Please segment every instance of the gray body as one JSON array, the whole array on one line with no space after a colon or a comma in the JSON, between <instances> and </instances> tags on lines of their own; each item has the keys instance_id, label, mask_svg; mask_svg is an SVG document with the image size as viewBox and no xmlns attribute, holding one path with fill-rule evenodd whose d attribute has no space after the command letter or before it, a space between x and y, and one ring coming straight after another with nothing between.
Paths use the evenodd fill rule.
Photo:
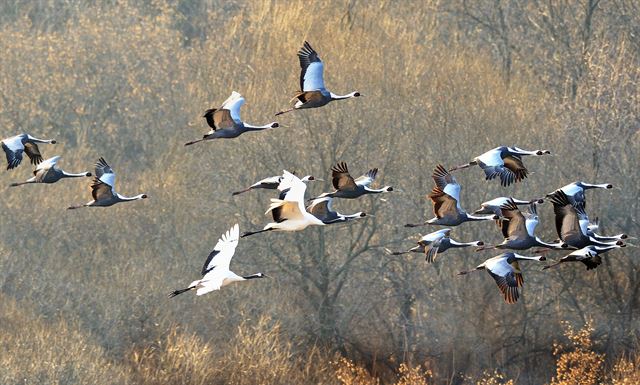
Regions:
<instances>
[{"instance_id":1,"label":"gray body","mask_svg":"<svg viewBox=\"0 0 640 385\"><path fill-rule=\"evenodd\" d=\"M366 213L360 212L349 215L344 215L332 210L332 197L316 198L306 209L310 213L327 225L330 224L346 222L350 220L365 217Z\"/></svg>"},{"instance_id":2,"label":"gray body","mask_svg":"<svg viewBox=\"0 0 640 385\"><path fill-rule=\"evenodd\" d=\"M318 198L326 198L324 197L335 198L354 199L367 194L376 194L393 191L393 187L388 186L378 189L373 189L369 187L375 179L378 171L377 167L370 170L365 174L354 180L350 174L346 162L339 162L331 168L332 172L332 183L336 191L321 194Z\"/></svg>"},{"instance_id":3,"label":"gray body","mask_svg":"<svg viewBox=\"0 0 640 385\"><path fill-rule=\"evenodd\" d=\"M561 240L570 246L579 249L592 245L596 246L605 247L612 245L612 243L602 242L588 235L586 229L587 225L581 227L581 223L588 223L589 219L584 209L584 202L579 202L571 203L567 195L561 189L550 195L554 208L557 233Z\"/></svg>"},{"instance_id":4,"label":"gray body","mask_svg":"<svg viewBox=\"0 0 640 385\"><path fill-rule=\"evenodd\" d=\"M26 153L32 164L36 165L44 161L37 145L37 143L46 143L55 144L56 140L49 140L39 139L27 134L20 134L3 140L1 141L1 147L5 153L7 164L7 170L12 169L18 166L21 162L23 158L23 153Z\"/></svg>"}]
</instances>

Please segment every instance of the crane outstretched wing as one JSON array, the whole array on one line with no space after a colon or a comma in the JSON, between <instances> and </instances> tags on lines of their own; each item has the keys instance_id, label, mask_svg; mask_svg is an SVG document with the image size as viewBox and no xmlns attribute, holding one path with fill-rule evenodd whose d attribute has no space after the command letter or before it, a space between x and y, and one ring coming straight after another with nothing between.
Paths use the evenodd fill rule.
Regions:
<instances>
[{"instance_id":1,"label":"crane outstretched wing","mask_svg":"<svg viewBox=\"0 0 640 385\"><path fill-rule=\"evenodd\" d=\"M239 225L235 224L234 226L221 236L214 248L207 258L201 272L203 276L205 275L217 267L223 267L223 270L228 270L231 259L233 256L239 240Z\"/></svg>"},{"instance_id":2,"label":"crane outstretched wing","mask_svg":"<svg viewBox=\"0 0 640 385\"><path fill-rule=\"evenodd\" d=\"M298 52L301 70L300 81L300 89L303 91L313 91L325 89L323 78L323 63L320 59L316 51L311 47L307 41L305 41L303 47Z\"/></svg>"}]
</instances>

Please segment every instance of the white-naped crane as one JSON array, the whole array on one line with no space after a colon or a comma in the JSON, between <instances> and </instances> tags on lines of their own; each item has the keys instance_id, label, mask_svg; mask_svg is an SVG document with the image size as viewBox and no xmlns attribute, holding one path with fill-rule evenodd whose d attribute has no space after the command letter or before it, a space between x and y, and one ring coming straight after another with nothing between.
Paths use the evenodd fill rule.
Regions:
<instances>
[{"instance_id":1,"label":"white-naped crane","mask_svg":"<svg viewBox=\"0 0 640 385\"><path fill-rule=\"evenodd\" d=\"M433 263L438 255L451 248L460 248L472 246L481 246L485 245L482 241L460 242L454 240L450 238L451 229L445 228L425 235L418 241L416 246L406 251L396 252L390 252L391 255L400 255L410 253L420 253L425 254L425 260L429 263Z\"/></svg>"},{"instance_id":2,"label":"white-naped crane","mask_svg":"<svg viewBox=\"0 0 640 385\"><path fill-rule=\"evenodd\" d=\"M322 194L316 198L328 197L339 198L354 199L367 194L376 194L394 191L392 186L385 186L379 189L374 189L370 187L377 175L379 169L375 168L370 170L365 174L355 179L349 173L346 162L339 162L331 168L332 172L332 184L336 190L332 192Z\"/></svg>"},{"instance_id":3,"label":"white-naped crane","mask_svg":"<svg viewBox=\"0 0 640 385\"><path fill-rule=\"evenodd\" d=\"M18 166L22 162L24 152L29 157L32 164L36 165L42 162L43 158L40 152L37 144L40 143L55 144L56 140L50 139L52 140L39 139L25 133L4 139L0 142L2 148L5 153L7 162L7 170L12 169Z\"/></svg>"},{"instance_id":4,"label":"white-naped crane","mask_svg":"<svg viewBox=\"0 0 640 385\"><path fill-rule=\"evenodd\" d=\"M539 222L537 211L536 203L530 203L528 212L521 212L517 205L513 200L509 200L500 207L504 218L499 220L501 231L504 237L503 243L493 246L486 246L478 250L495 248L502 249L525 250L534 247L541 247L551 249L565 249L569 246L563 242L549 243L543 241L535 235L535 229Z\"/></svg>"},{"instance_id":5,"label":"white-naped crane","mask_svg":"<svg viewBox=\"0 0 640 385\"><path fill-rule=\"evenodd\" d=\"M277 116L297 109L314 108L323 106L333 101L352 98L361 96L360 92L355 91L345 95L336 95L326 89L324 84L323 75L324 66L316 51L310 45L306 40L297 54L299 59L301 69L300 80L300 89L291 100L293 107L279 112L275 114Z\"/></svg>"},{"instance_id":6,"label":"white-naped crane","mask_svg":"<svg viewBox=\"0 0 640 385\"><path fill-rule=\"evenodd\" d=\"M430 224L449 226L456 226L468 221L477 221L498 219L497 215L481 216L475 216L467 213L460 205L460 193L461 187L456 180L440 163L434 170L432 177L436 185L432 190L428 197L432 201L435 217L421 224L406 224L405 227L415 227Z\"/></svg>"},{"instance_id":7,"label":"white-naped crane","mask_svg":"<svg viewBox=\"0 0 640 385\"><path fill-rule=\"evenodd\" d=\"M95 168L95 176L91 185L93 200L81 205L67 207L70 209L75 209L85 207L104 207L111 206L118 203L148 198L146 194L141 194L131 197L124 196L118 193L114 190L115 184L115 174L111 167L107 163L104 158L100 157L96 163Z\"/></svg>"},{"instance_id":8,"label":"white-naped crane","mask_svg":"<svg viewBox=\"0 0 640 385\"><path fill-rule=\"evenodd\" d=\"M246 232L240 236L245 237L251 235L274 230L279 231L297 231L302 230L311 225L321 226L326 224L323 221L306 211L304 204L304 196L306 189L306 184L293 174L285 170L283 174L283 179L278 188L281 192L280 199L271 199L271 204L265 214L271 212L274 222L266 224L262 230Z\"/></svg>"},{"instance_id":9,"label":"white-naped crane","mask_svg":"<svg viewBox=\"0 0 640 385\"><path fill-rule=\"evenodd\" d=\"M230 262L234 254L239 241L239 227L237 223L233 227L221 236L214 248L207 258L201 272L202 278L198 280L191 282L187 288L172 291L168 296L170 298L191 290L196 290L196 295L199 296L221 288L234 282L244 281L252 279L268 277L261 272L246 276L240 276L229 270Z\"/></svg>"},{"instance_id":10,"label":"white-naped crane","mask_svg":"<svg viewBox=\"0 0 640 385\"><path fill-rule=\"evenodd\" d=\"M571 203L568 197L562 190L558 190L549 197L554 206L556 231L561 240L568 245L577 249L580 249L590 245L605 247L617 242L602 242L588 235L589 218L584 209L584 202L579 202ZM621 243L623 241L616 241Z\"/></svg>"},{"instance_id":11,"label":"white-naped crane","mask_svg":"<svg viewBox=\"0 0 640 385\"><path fill-rule=\"evenodd\" d=\"M549 197L558 191L563 191L567 196L571 203L582 202L586 208L586 198L585 194L586 190L599 188L606 189L612 189L613 185L608 183L600 184L595 184L587 183L580 181L575 181L577 182L570 183L551 193L547 194L547 197Z\"/></svg>"},{"instance_id":12,"label":"white-naped crane","mask_svg":"<svg viewBox=\"0 0 640 385\"><path fill-rule=\"evenodd\" d=\"M599 219L597 216L594 221L589 223L587 227L587 235L595 239L600 242L609 242L627 239L631 237L624 233L617 234L612 236L604 236L595 232L599 229Z\"/></svg>"},{"instance_id":13,"label":"white-naped crane","mask_svg":"<svg viewBox=\"0 0 640 385\"><path fill-rule=\"evenodd\" d=\"M238 92L233 91L231 95L222 105L219 109L208 109L203 116L211 129L208 133L204 135L202 139L188 142L184 145L191 145L202 141L225 138L235 138L246 132L253 131L257 131L279 127L279 122L274 122L261 126L256 126L243 122L240 117L240 108L245 103L245 99Z\"/></svg>"},{"instance_id":14,"label":"white-naped crane","mask_svg":"<svg viewBox=\"0 0 640 385\"><path fill-rule=\"evenodd\" d=\"M326 225L331 224L346 222L350 220L366 217L366 213L362 212L358 212L354 214L346 215L341 214L333 210L332 207L333 198L329 197L315 198L306 208L306 210L320 220Z\"/></svg>"},{"instance_id":15,"label":"white-naped crane","mask_svg":"<svg viewBox=\"0 0 640 385\"><path fill-rule=\"evenodd\" d=\"M283 178L282 174L276 176L268 177L261 180L242 190L232 192L232 195L238 195L251 190L258 189L268 189L273 190L277 189ZM302 182L306 182L320 180L311 175L307 175L300 179Z\"/></svg>"},{"instance_id":16,"label":"white-naped crane","mask_svg":"<svg viewBox=\"0 0 640 385\"><path fill-rule=\"evenodd\" d=\"M540 198L531 200L521 200L511 197L500 197L481 203L481 208L473 212L474 215L483 214L494 214L500 217L504 216L500 207L510 201L514 203L519 206L524 205L529 205L533 203L540 204L544 203L544 200Z\"/></svg>"},{"instance_id":17,"label":"white-naped crane","mask_svg":"<svg viewBox=\"0 0 640 385\"><path fill-rule=\"evenodd\" d=\"M515 182L519 182L528 176L528 169L523 165L522 156L530 155L539 156L551 153L547 150L542 150L530 151L521 149L517 147L499 146L475 158L470 162L450 169L449 171L453 171L463 169L477 164L484 171L486 180L492 180L499 176L502 186L507 186Z\"/></svg>"},{"instance_id":18,"label":"white-naped crane","mask_svg":"<svg viewBox=\"0 0 640 385\"><path fill-rule=\"evenodd\" d=\"M524 260L541 261L547 260L544 256L527 257L513 252L507 252L491 258L485 261L472 270L459 272L458 275L465 275L477 270L486 270L496 282L498 287L503 294L505 302L509 304L513 304L518 300L519 296L518 288L522 286L524 281L518 261Z\"/></svg>"},{"instance_id":19,"label":"white-naped crane","mask_svg":"<svg viewBox=\"0 0 640 385\"><path fill-rule=\"evenodd\" d=\"M38 164L33 172L34 176L23 182L18 182L10 184L11 187L14 187L26 184L39 183L44 183L49 184L54 183L64 178L89 177L93 175L89 172L77 173L68 173L57 167L57 163L61 156L54 156Z\"/></svg>"},{"instance_id":20,"label":"white-naped crane","mask_svg":"<svg viewBox=\"0 0 640 385\"><path fill-rule=\"evenodd\" d=\"M586 270L596 269L602 262L600 255L612 249L626 247L624 243L621 244L616 244L605 246L600 246L590 245L574 251L563 257L558 261L550 265L543 267L543 271L566 262L581 262L586 266Z\"/></svg>"}]
</instances>

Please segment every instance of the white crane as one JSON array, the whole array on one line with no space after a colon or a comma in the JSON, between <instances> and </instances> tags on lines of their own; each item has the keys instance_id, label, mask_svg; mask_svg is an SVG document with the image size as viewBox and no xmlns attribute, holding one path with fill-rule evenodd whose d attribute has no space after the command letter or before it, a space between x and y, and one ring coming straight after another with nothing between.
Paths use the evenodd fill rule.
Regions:
<instances>
[{"instance_id":1,"label":"white crane","mask_svg":"<svg viewBox=\"0 0 640 385\"><path fill-rule=\"evenodd\" d=\"M258 189L269 189L273 190L277 189L279 185L283 178L283 176L281 175L274 176L268 177L258 181L250 186L244 189L238 191L232 192L232 195L238 195L251 190ZM316 181L320 181L323 179L318 179L311 175L307 175L302 178L302 182Z\"/></svg>"},{"instance_id":2,"label":"white crane","mask_svg":"<svg viewBox=\"0 0 640 385\"><path fill-rule=\"evenodd\" d=\"M202 278L198 280L191 282L187 288L172 291L168 296L171 298L188 291L196 289L196 296L203 295L235 282L268 277L261 272L246 276L240 276L236 274L229 269L231 259L234 254L239 241L239 225L235 224L230 230L223 234L206 260L201 272Z\"/></svg>"},{"instance_id":3,"label":"white crane","mask_svg":"<svg viewBox=\"0 0 640 385\"><path fill-rule=\"evenodd\" d=\"M282 231L297 231L302 230L311 225L316 225L321 226L326 224L323 221L306 211L304 204L304 197L306 189L306 184L301 181L298 177L285 170L283 174L283 179L278 188L281 192L280 199L271 199L271 204L265 214L271 212L274 222L266 224L262 230L251 232L245 232L242 237L273 230Z\"/></svg>"}]
</instances>

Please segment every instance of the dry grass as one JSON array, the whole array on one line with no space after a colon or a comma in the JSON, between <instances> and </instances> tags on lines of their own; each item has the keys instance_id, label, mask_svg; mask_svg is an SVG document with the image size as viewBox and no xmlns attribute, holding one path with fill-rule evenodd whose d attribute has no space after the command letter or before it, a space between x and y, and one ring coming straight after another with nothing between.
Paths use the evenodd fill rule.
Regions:
<instances>
[{"instance_id":1,"label":"dry grass","mask_svg":"<svg viewBox=\"0 0 640 385\"><path fill-rule=\"evenodd\" d=\"M136 383L153 385L158 384L208 384L212 383L244 385L254 384L333 383L327 377L329 370L326 364L327 358L314 348L305 351L295 350L293 344L285 339L278 323L262 316L256 324L245 322L238 326L236 335L231 336L227 345L223 348L204 342L197 336L185 333L174 327L163 337L151 345L136 349L131 355L130 363Z\"/></svg>"},{"instance_id":2,"label":"dry grass","mask_svg":"<svg viewBox=\"0 0 640 385\"><path fill-rule=\"evenodd\" d=\"M113 362L91 336L84 333L77 325L58 318L51 320L41 319L31 306L16 301L4 295L0 295L0 368L0 384L64 384L81 383L120 384L125 382L127 374L123 367Z\"/></svg>"},{"instance_id":3,"label":"dry grass","mask_svg":"<svg viewBox=\"0 0 640 385\"><path fill-rule=\"evenodd\" d=\"M504 305L488 277L457 278L455 272L478 264L485 256L466 250L446 253L438 263L427 267L420 258L389 258L382 248L405 248L418 234L401 226L432 214L424 195L433 185L429 174L435 164L456 165L500 144L550 148L557 157L524 160L533 172L527 180L507 189L485 181L477 168L455 174L462 187L462 206L472 211L483 200L506 194L522 198L539 196L573 180L614 183L619 189L589 192L589 215L600 217L605 233L640 231L633 218L640 216L637 164L640 153L640 73L636 1L600 2L589 45L580 45L582 4L571 2L555 13L530 3L508 2L509 43L514 47L513 70L507 81L496 56L497 36L463 13L466 2L256 1L214 2L122 1L99 4L90 0L20 1L0 6L0 125L3 138L20 130L58 139L58 145L42 147L45 156L63 155L62 166L71 170L89 169L97 157L105 156L118 174L118 191L127 194L146 192L151 199L107 209L64 211L67 205L90 200L86 181L63 181L56 185L9 189L7 184L31 176L28 164L0 175L0 212L5 213L0 232L0 291L15 303L3 317L26 306L31 317L19 312L14 318L50 319L31 330L11 322L1 338L38 341L52 322L76 337L67 340L108 360L97 373L112 369L134 382L211 381L246 383L255 377L276 383L287 377L319 383L338 383L334 369L344 378L393 384L402 376L432 383L479 381L488 370L487 381L539 384L549 380L556 364L550 346L561 337L561 319L577 325L593 318L607 355L603 368L622 380L635 374L635 342L640 266L629 250L610 252L595 273L570 265L544 274L526 265L524 294L516 307ZM286 168L329 179L329 167L338 160L347 161L354 174L378 166L379 182L399 189L382 200L375 198L334 202L339 212L364 211L375 215L351 225L307 230L298 234L269 234L240 242L232 267L239 273L263 271L274 278L229 287L201 299L185 295L168 301L165 293L194 279L219 234L238 221L243 231L261 227L269 218L262 216L270 194L256 191L233 199L230 192ZM284 128L186 149L182 144L205 133L202 111L220 104L234 88L248 99L242 115L248 122L267 123L297 89L298 65L295 52L307 38L325 60L326 86L338 93L360 90L365 97L281 116ZM495 243L501 237L494 227L474 223L455 228L455 237ZM542 206L537 234L545 240L556 237L550 204ZM542 22L545 14L556 15L569 40L554 40ZM495 16L495 1L472 2L477 15ZM337 352L359 366L336 369L329 363ZM28 373L26 357L16 354L15 373ZM309 185L310 195L329 188L329 182ZM576 67L581 70L574 97L570 97ZM434 375L430 378L417 365L426 363ZM372 377L362 368L374 368Z\"/></svg>"}]
</instances>

